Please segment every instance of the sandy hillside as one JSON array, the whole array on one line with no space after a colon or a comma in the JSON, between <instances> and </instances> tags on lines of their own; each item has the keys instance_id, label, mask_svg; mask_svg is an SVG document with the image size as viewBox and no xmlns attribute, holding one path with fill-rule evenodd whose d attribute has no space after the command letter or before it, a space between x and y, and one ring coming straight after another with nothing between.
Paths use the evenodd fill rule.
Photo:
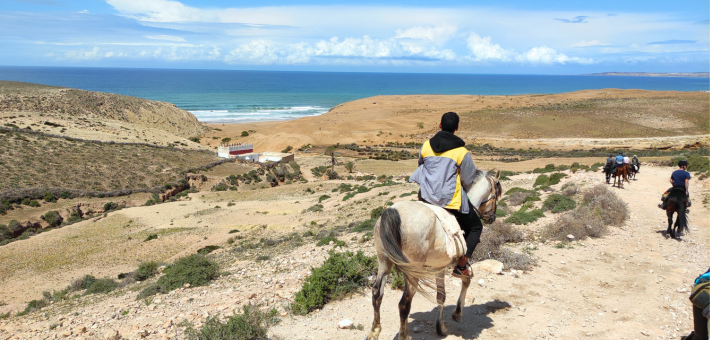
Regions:
<instances>
[{"instance_id":1,"label":"sandy hillside","mask_svg":"<svg viewBox=\"0 0 710 340\"><path fill-rule=\"evenodd\" d=\"M88 220L0 247L0 312L19 311L29 300L41 298L41 292L62 289L74 279L86 274L108 278L135 269L139 263L151 260L168 263L210 244L223 247L209 256L219 264L224 274L208 286L182 289L141 302L134 297L151 282L132 284L106 295L94 295L63 301L23 317L12 316L0 322L0 339L103 338L104 334L118 331L124 339L183 339L181 323L185 319L199 327L208 315L229 315L245 304L257 304L279 310L281 321L269 333L287 339L363 339L373 317L369 293L327 304L325 308L308 316L290 316L288 306L312 267L322 264L333 245L318 247L306 231L318 233L368 218L370 210L389 201L409 200L416 185L403 183L375 188L343 202L344 193L332 192L342 182L311 179L309 183L233 192L202 192L190 194L191 199L152 206L123 209L98 220ZM639 179L615 191L628 205L631 215L629 222L613 227L606 237L577 241L563 247L532 241L511 245L514 252L528 251L538 259L538 265L526 272L505 270L503 275L476 273L476 280L483 279L483 285L473 284L468 293L463 325L448 320L449 339L626 338L666 339L690 329L688 290L691 280L708 267L710 234L709 210L702 202L710 192L709 181L693 182L692 232L679 241L664 238L665 214L655 207L660 193L666 189L670 168L643 167ZM432 304L421 297L415 297L409 324L414 339L438 339L434 332ZM397 302L401 294L388 288L383 304L383 339L393 339L397 331ZM602 174L579 172L566 177L553 190L571 182L583 189L603 182ZM373 254L372 240L363 242L363 233L347 233L337 237L347 243L345 250L362 250L369 255ZM531 188L535 177L523 174L503 183L504 188L516 186ZM458 289L456 280L447 279L447 316L450 312ZM365 330L338 330L337 322L346 318L364 326ZM555 218L549 215L523 229L531 234ZM326 159L313 157L298 161L315 167ZM322 199L323 211L305 211ZM156 240L144 241L153 232L159 236ZM262 244L255 248L242 248L249 243ZM233 245L227 241L234 236L240 236Z\"/></svg>"},{"instance_id":2,"label":"sandy hillside","mask_svg":"<svg viewBox=\"0 0 710 340\"><path fill-rule=\"evenodd\" d=\"M200 136L208 130L190 113L178 108L173 104L114 94L18 82L0 81L0 124L4 127L16 127L53 134L93 140L171 145L195 148L199 148L198 144L189 141L188 138Z\"/></svg>"},{"instance_id":3,"label":"sandy hillside","mask_svg":"<svg viewBox=\"0 0 710 340\"><path fill-rule=\"evenodd\" d=\"M278 151L288 146L344 144L349 143L368 144L388 142L422 141L437 131L440 118L445 111L456 111L461 117L459 135L466 140L503 147L584 148L606 146L613 147L634 145L640 148L665 147L679 147L699 141L709 142L710 128L707 113L710 108L709 93L690 92L602 89L558 94L505 96L437 95L375 96L341 104L321 116L303 118L291 121L242 124L209 124L216 129L206 135L202 142L215 147L224 136L233 140L254 142L256 149ZM247 137L240 137L242 131L254 131Z\"/></svg>"}]
</instances>

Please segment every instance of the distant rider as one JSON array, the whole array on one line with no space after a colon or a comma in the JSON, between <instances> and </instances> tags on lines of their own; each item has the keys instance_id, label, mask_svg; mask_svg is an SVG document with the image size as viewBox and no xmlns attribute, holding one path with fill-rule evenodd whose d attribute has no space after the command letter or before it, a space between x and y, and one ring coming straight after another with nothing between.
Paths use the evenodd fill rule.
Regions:
<instances>
[{"instance_id":1,"label":"distant rider","mask_svg":"<svg viewBox=\"0 0 710 340\"><path fill-rule=\"evenodd\" d=\"M471 277L468 261L480 240L483 227L482 223L469 200L463 187L473 184L476 171L471 155L465 147L465 142L453 134L458 130L459 122L459 116L453 112L448 112L443 115L439 126L441 130L432 138L424 143L420 152L417 170L411 176L409 181L418 183L420 187L420 198L426 202L446 209L454 215L464 233L467 247L467 253L459 259L452 275L458 277Z\"/></svg>"},{"instance_id":2,"label":"distant rider","mask_svg":"<svg viewBox=\"0 0 710 340\"><path fill-rule=\"evenodd\" d=\"M612 168L612 173L615 173L617 167L622 166L623 166L624 158L624 157L622 154L622 152L619 152L615 159L615 163L613 169Z\"/></svg>"},{"instance_id":3,"label":"distant rider","mask_svg":"<svg viewBox=\"0 0 710 340\"><path fill-rule=\"evenodd\" d=\"M609 155L606 161L605 168L608 168L606 169L611 170L613 167L615 160L613 154L609 154Z\"/></svg>"},{"instance_id":4,"label":"distant rider","mask_svg":"<svg viewBox=\"0 0 710 340\"><path fill-rule=\"evenodd\" d=\"M625 154L623 154L623 163L626 164L630 164L631 162L629 157Z\"/></svg>"},{"instance_id":5,"label":"distant rider","mask_svg":"<svg viewBox=\"0 0 710 340\"><path fill-rule=\"evenodd\" d=\"M633 155L633 157L631 161L633 166L635 167L635 171L638 172L640 168L640 163L636 155Z\"/></svg>"},{"instance_id":6,"label":"distant rider","mask_svg":"<svg viewBox=\"0 0 710 340\"><path fill-rule=\"evenodd\" d=\"M689 163L685 160L680 160L678 164L679 169L675 170L671 175L670 180L672 187L666 191L662 197L662 203L659 204L659 208L665 210L667 206L667 202L668 194L673 190L683 190L686 195L686 207L691 207L691 202L689 198L689 181L691 177L690 173L686 171Z\"/></svg>"}]
</instances>

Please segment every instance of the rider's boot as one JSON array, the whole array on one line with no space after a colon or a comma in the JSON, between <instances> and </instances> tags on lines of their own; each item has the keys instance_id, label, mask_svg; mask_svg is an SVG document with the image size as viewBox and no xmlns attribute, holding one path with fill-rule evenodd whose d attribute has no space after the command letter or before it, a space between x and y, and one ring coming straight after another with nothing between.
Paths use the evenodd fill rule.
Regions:
<instances>
[{"instance_id":1,"label":"rider's boot","mask_svg":"<svg viewBox=\"0 0 710 340\"><path fill-rule=\"evenodd\" d=\"M471 278L473 275L469 265L468 264L464 267L459 267L458 265L454 265L454 269L452 273L452 276L463 279L466 278Z\"/></svg>"}]
</instances>

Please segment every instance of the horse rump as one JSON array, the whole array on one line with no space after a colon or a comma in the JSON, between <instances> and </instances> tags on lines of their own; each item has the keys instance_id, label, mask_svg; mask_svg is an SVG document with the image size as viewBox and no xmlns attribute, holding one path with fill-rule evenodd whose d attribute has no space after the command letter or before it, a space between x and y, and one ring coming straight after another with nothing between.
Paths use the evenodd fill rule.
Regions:
<instances>
[{"instance_id":1,"label":"horse rump","mask_svg":"<svg viewBox=\"0 0 710 340\"><path fill-rule=\"evenodd\" d=\"M402 221L398 211L393 208L388 208L383 211L379 221L379 241L382 247L382 254L398 268L409 282L415 286L416 291L429 300L436 303L436 299L428 292L424 290L424 286L436 290L435 276L446 268L437 269L428 267L423 263L411 262L405 254L402 245Z\"/></svg>"},{"instance_id":2,"label":"horse rump","mask_svg":"<svg viewBox=\"0 0 710 340\"><path fill-rule=\"evenodd\" d=\"M673 207L677 213L677 219L676 223L678 227L678 231L683 232L689 231L688 221L686 213L686 204L687 198L683 189L672 189L668 197L668 208Z\"/></svg>"}]
</instances>

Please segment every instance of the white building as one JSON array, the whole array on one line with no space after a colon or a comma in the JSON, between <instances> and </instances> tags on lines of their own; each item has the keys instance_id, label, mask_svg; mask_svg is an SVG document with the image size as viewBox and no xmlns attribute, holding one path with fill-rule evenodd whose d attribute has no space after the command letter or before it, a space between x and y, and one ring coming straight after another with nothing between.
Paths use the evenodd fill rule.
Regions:
<instances>
[{"instance_id":1,"label":"white building","mask_svg":"<svg viewBox=\"0 0 710 340\"><path fill-rule=\"evenodd\" d=\"M253 153L253 143L237 143L235 144L220 144L218 147L218 156L224 158L233 158L241 155Z\"/></svg>"}]
</instances>

